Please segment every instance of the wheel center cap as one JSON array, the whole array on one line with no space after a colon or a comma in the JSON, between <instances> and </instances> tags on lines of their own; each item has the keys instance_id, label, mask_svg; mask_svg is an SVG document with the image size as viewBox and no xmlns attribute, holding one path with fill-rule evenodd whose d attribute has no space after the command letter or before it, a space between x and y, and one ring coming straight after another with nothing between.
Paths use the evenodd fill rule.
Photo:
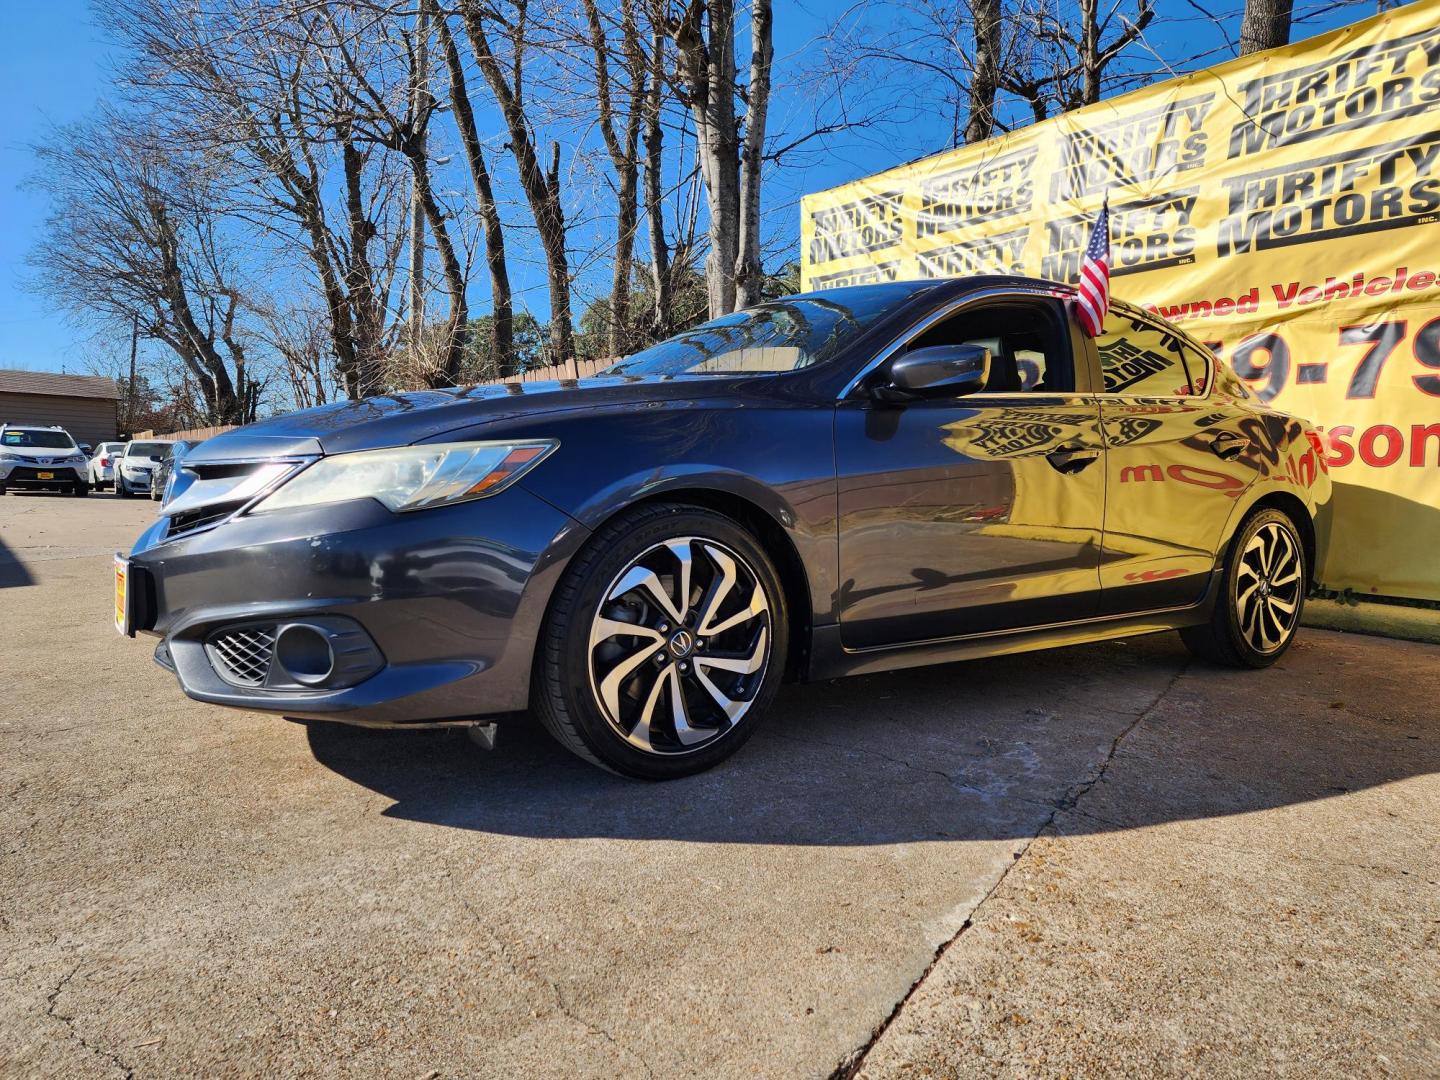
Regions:
<instances>
[{"instance_id":1,"label":"wheel center cap","mask_svg":"<svg viewBox=\"0 0 1440 1080\"><path fill-rule=\"evenodd\" d=\"M683 658L689 656L694 646L694 638L690 631L682 629L672 635L668 644L669 652L676 658Z\"/></svg>"}]
</instances>

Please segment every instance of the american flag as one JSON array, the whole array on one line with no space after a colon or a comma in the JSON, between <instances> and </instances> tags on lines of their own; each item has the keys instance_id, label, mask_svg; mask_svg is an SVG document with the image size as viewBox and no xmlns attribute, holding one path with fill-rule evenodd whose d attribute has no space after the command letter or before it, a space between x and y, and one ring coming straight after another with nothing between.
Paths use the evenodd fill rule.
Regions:
<instances>
[{"instance_id":1,"label":"american flag","mask_svg":"<svg viewBox=\"0 0 1440 1080\"><path fill-rule=\"evenodd\" d=\"M1079 305L1077 314L1082 328L1089 337L1097 337L1102 331L1109 304L1110 251L1108 204L1108 197L1095 223L1085 253L1080 276L1078 296Z\"/></svg>"}]
</instances>

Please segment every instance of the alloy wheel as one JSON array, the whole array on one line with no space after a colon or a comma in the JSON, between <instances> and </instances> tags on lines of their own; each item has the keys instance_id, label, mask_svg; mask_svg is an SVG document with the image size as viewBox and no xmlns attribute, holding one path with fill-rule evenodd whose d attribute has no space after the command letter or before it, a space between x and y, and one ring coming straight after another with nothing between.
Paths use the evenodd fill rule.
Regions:
<instances>
[{"instance_id":1,"label":"alloy wheel","mask_svg":"<svg viewBox=\"0 0 1440 1080\"><path fill-rule=\"evenodd\" d=\"M770 607L755 569L737 552L706 537L686 536L658 542L633 559L609 584L593 616L588 648L591 689L606 721L631 745L650 754L675 755L695 752L724 738L743 720L763 683L771 652Z\"/></svg>"},{"instance_id":2,"label":"alloy wheel","mask_svg":"<svg viewBox=\"0 0 1440 1080\"><path fill-rule=\"evenodd\" d=\"M1235 610L1241 633L1252 648L1263 654L1274 653L1284 646L1294 629L1298 618L1303 590L1303 569L1299 545L1292 531L1274 520L1262 525L1250 538L1241 555L1235 581Z\"/></svg>"}]
</instances>

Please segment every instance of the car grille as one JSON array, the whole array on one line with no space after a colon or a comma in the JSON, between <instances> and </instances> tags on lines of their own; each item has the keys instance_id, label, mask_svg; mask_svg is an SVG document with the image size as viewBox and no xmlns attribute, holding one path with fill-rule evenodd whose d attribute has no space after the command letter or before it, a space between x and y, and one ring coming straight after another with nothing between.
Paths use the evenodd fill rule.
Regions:
<instances>
[{"instance_id":1,"label":"car grille","mask_svg":"<svg viewBox=\"0 0 1440 1080\"><path fill-rule=\"evenodd\" d=\"M75 482L76 474L70 466L52 466L41 468L16 467L11 470L7 482L18 483L22 482L56 484L69 484ZM50 480L41 480L40 472L48 472L53 474Z\"/></svg>"},{"instance_id":2,"label":"car grille","mask_svg":"<svg viewBox=\"0 0 1440 1080\"><path fill-rule=\"evenodd\" d=\"M208 505L170 516L166 532L167 539L209 527L222 521L245 505L245 500Z\"/></svg>"},{"instance_id":3,"label":"car grille","mask_svg":"<svg viewBox=\"0 0 1440 1080\"><path fill-rule=\"evenodd\" d=\"M186 536L220 524L255 500L258 495L303 464L303 459L280 459L245 462L192 462L188 458L179 466L183 477L177 479L172 503L161 512L167 517L165 540Z\"/></svg>"},{"instance_id":4,"label":"car grille","mask_svg":"<svg viewBox=\"0 0 1440 1080\"><path fill-rule=\"evenodd\" d=\"M229 628L211 637L206 645L212 661L227 680L242 686L260 686L264 684L270 668L277 628L275 624L254 624L246 626Z\"/></svg>"}]
</instances>

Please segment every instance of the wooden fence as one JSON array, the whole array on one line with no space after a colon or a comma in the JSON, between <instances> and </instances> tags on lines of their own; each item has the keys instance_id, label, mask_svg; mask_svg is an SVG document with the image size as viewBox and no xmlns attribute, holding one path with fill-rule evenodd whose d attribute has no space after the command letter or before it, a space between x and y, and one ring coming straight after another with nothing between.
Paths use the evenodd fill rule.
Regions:
<instances>
[{"instance_id":1,"label":"wooden fence","mask_svg":"<svg viewBox=\"0 0 1440 1080\"><path fill-rule=\"evenodd\" d=\"M558 365L533 369L520 375L505 379L485 380L477 385L497 385L503 383L528 383L558 380L589 378L615 362L614 358L571 360ZM217 426L184 430L163 434L147 431L136 433L134 439L158 438L162 439L200 441L233 429L236 425Z\"/></svg>"},{"instance_id":2,"label":"wooden fence","mask_svg":"<svg viewBox=\"0 0 1440 1080\"><path fill-rule=\"evenodd\" d=\"M222 425L216 426L184 430L173 432L158 434L152 430L148 430L135 433L131 438L136 441L147 439L181 440L200 441L233 429L238 425Z\"/></svg>"}]
</instances>

